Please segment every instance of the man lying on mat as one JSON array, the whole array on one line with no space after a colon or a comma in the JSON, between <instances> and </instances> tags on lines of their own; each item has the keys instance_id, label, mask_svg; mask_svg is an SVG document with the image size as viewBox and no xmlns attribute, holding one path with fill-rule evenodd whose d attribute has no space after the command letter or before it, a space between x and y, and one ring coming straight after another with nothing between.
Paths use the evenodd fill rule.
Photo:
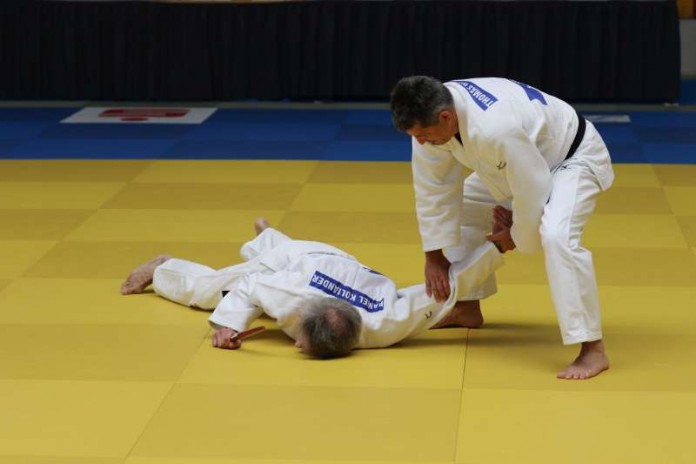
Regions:
<instances>
[{"instance_id":1,"label":"man lying on mat","mask_svg":"<svg viewBox=\"0 0 696 464\"><path fill-rule=\"evenodd\" d=\"M475 324L453 308L458 296L469 288L474 287L503 264L502 254L493 243L484 243L464 260L454 263L449 271L452 291L448 300L441 302L427 296L424 284L398 289L391 279L361 264L351 255L330 245L318 242L295 240L270 227L266 219L258 219L255 224L257 236L242 246L240 253L245 262L218 270L196 263L162 255L136 268L120 288L123 295L142 293L151 283L157 295L186 306L213 311L208 321L216 330L212 338L214 347L237 350L242 344L238 335L263 313L271 317L305 354L322 359L346 356L355 348L377 348L389 346L429 328L452 326L470 327ZM511 226L511 214L505 214L507 223L496 222L496 228Z\"/></svg>"}]
</instances>

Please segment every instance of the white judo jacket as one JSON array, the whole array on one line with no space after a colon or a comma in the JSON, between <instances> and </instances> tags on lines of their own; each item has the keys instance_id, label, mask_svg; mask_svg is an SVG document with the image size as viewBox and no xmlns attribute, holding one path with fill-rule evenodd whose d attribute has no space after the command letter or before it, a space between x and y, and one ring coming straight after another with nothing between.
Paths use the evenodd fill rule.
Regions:
<instances>
[{"instance_id":1,"label":"white judo jacket","mask_svg":"<svg viewBox=\"0 0 696 464\"><path fill-rule=\"evenodd\" d=\"M209 320L214 327L227 327L240 331L247 329L252 322L264 313L273 318L285 333L295 339L299 309L308 297L336 297L349 302L358 310L363 322L358 348L375 348L389 346L436 324L456 303L459 289L465 290L493 272L504 263L502 256L491 243L480 247L465 260L454 264L450 271L452 290L450 298L444 303L438 303L426 296L424 284L397 289L393 281L385 276L360 264L354 257L332 246L317 242L292 240L270 227L242 248L242 255L248 262L217 271L195 263L177 259L167 261L155 270L153 285L159 295L180 303L205 309L215 308Z\"/></svg>"},{"instance_id":2,"label":"white judo jacket","mask_svg":"<svg viewBox=\"0 0 696 464\"><path fill-rule=\"evenodd\" d=\"M511 234L519 250L527 253L539 250L541 246L539 231L543 209L550 195L553 171L564 161L577 131L578 121L575 110L563 101L527 85L503 78L475 78L445 83L453 96L462 144L454 137L445 145L420 144L412 138L412 159L417 213L424 250L429 251L456 246L460 240L461 210L463 191L462 186L468 169L476 172L495 200L501 202L511 199L514 218ZM600 153L583 153L584 159L596 177L602 190L608 189L614 179L609 155L604 151Z\"/></svg>"}]
</instances>

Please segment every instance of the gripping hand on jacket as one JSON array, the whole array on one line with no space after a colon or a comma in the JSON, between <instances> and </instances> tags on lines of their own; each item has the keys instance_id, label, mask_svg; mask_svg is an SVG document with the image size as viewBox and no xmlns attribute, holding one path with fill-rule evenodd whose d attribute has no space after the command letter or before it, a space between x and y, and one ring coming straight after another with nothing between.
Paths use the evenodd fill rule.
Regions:
<instances>
[{"instance_id":1,"label":"gripping hand on jacket","mask_svg":"<svg viewBox=\"0 0 696 464\"><path fill-rule=\"evenodd\" d=\"M447 300L450 294L449 275L450 262L446 258L441 250L433 250L425 253L425 276L426 292L429 297L433 297L436 301L441 302Z\"/></svg>"}]
</instances>

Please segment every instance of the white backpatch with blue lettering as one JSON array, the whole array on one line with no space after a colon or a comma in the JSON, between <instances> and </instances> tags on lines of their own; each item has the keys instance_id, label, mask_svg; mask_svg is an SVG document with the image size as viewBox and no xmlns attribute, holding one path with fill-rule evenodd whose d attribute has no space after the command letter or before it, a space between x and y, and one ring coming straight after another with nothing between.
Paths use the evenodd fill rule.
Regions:
<instances>
[{"instance_id":1,"label":"white backpatch with blue lettering","mask_svg":"<svg viewBox=\"0 0 696 464\"><path fill-rule=\"evenodd\" d=\"M473 100L481 109L485 111L498 101L498 100L494 95L490 93L473 83L469 81L463 80L456 80L455 82L463 87L470 95Z\"/></svg>"},{"instance_id":2,"label":"white backpatch with blue lettering","mask_svg":"<svg viewBox=\"0 0 696 464\"><path fill-rule=\"evenodd\" d=\"M373 299L363 293L340 282L318 271L315 271L310 281L309 285L323 292L328 295L344 300L356 307L364 309L368 312L372 313L384 310L384 298L379 300Z\"/></svg>"}]
</instances>

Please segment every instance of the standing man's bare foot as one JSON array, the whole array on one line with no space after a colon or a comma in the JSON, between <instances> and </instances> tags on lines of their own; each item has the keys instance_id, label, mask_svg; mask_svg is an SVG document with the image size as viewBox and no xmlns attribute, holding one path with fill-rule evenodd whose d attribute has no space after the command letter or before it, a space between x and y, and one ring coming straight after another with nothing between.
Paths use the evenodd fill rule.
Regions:
<instances>
[{"instance_id":1,"label":"standing man's bare foot","mask_svg":"<svg viewBox=\"0 0 696 464\"><path fill-rule=\"evenodd\" d=\"M132 271L126 280L121 286L120 290L122 295L135 294L142 293L146 287L152 283L154 272L157 267L173 257L167 255L161 255L139 266Z\"/></svg>"},{"instance_id":2,"label":"standing man's bare foot","mask_svg":"<svg viewBox=\"0 0 696 464\"><path fill-rule=\"evenodd\" d=\"M484 321L480 307L480 303L477 299L470 301L463 301L457 302L451 311L431 329L449 328L452 327L479 328Z\"/></svg>"},{"instance_id":3,"label":"standing man's bare foot","mask_svg":"<svg viewBox=\"0 0 696 464\"><path fill-rule=\"evenodd\" d=\"M270 223L264 218L260 217L255 220L254 227L257 235L259 235L264 230L269 227L270 227Z\"/></svg>"},{"instance_id":4,"label":"standing man's bare foot","mask_svg":"<svg viewBox=\"0 0 696 464\"><path fill-rule=\"evenodd\" d=\"M603 341L599 340L596 341L582 343L581 351L577 358L562 371L557 374L558 379L580 380L593 377L605 370L609 369L609 361L605 353Z\"/></svg>"}]
</instances>

